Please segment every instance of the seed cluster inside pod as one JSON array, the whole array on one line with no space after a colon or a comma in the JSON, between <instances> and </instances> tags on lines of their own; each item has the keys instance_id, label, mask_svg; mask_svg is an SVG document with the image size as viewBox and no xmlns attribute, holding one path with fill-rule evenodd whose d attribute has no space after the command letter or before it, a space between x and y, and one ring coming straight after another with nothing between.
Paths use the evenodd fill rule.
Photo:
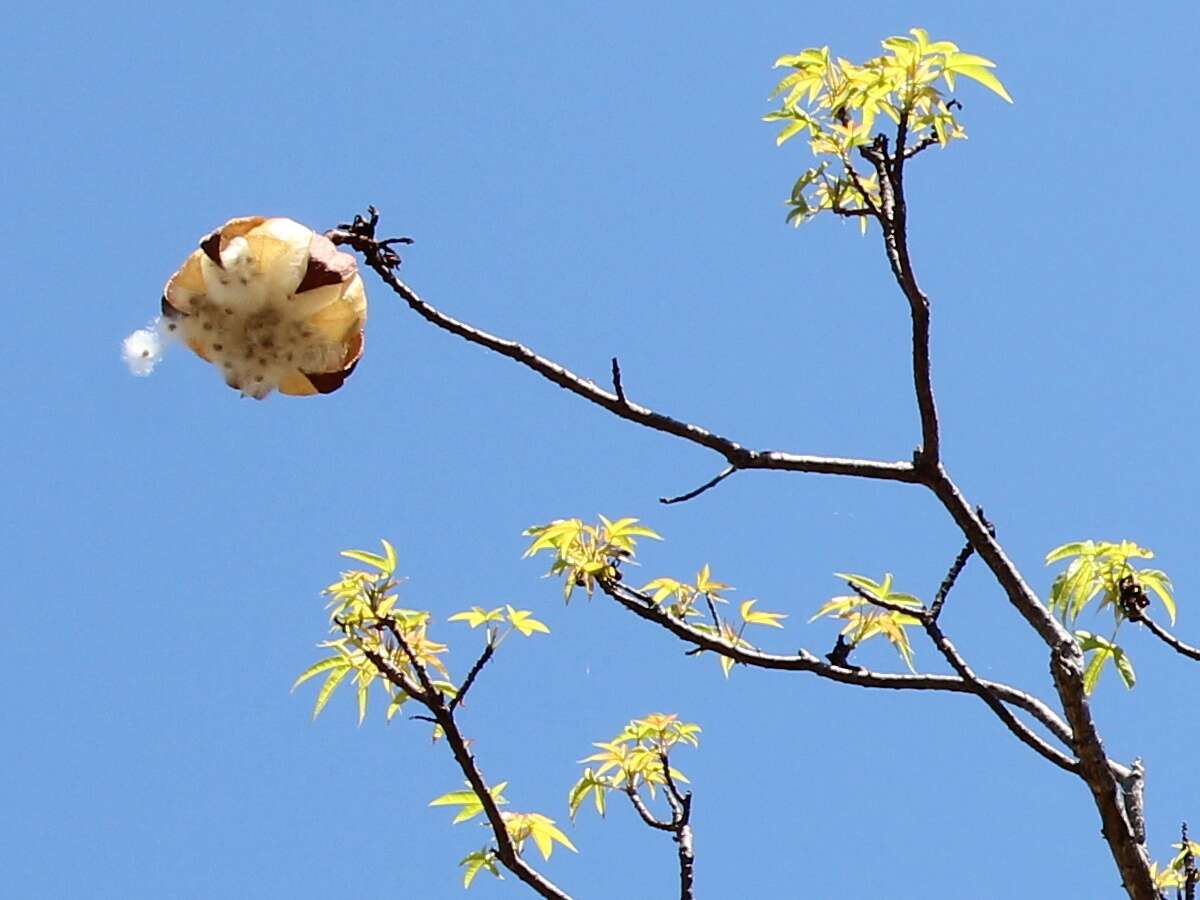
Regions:
<instances>
[{"instance_id":1,"label":"seed cluster inside pod","mask_svg":"<svg viewBox=\"0 0 1200 900\"><path fill-rule=\"evenodd\" d=\"M353 255L339 251L327 238L288 218L247 217L231 220L204 238L197 249L168 281L162 298L163 330L182 339L198 356L220 369L227 384L244 395L262 399L272 391L301 396L336 391L354 369L362 353L367 301Z\"/></svg>"}]
</instances>

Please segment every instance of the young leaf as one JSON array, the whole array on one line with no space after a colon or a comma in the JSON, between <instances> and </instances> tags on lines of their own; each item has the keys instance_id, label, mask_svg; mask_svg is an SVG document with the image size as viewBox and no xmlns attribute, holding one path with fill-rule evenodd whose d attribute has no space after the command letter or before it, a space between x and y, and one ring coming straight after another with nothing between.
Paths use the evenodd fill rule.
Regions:
<instances>
[{"instance_id":1,"label":"young leaf","mask_svg":"<svg viewBox=\"0 0 1200 900\"><path fill-rule=\"evenodd\" d=\"M389 722L400 709L402 705L410 699L409 695L402 691L398 691L392 699L386 712L386 718Z\"/></svg>"},{"instance_id":2,"label":"young leaf","mask_svg":"<svg viewBox=\"0 0 1200 900\"><path fill-rule=\"evenodd\" d=\"M503 611L501 607L490 610L485 610L481 607L475 606L470 610L459 612L449 616L447 621L465 621L473 629L485 623L503 620Z\"/></svg>"},{"instance_id":3,"label":"young leaf","mask_svg":"<svg viewBox=\"0 0 1200 900\"><path fill-rule=\"evenodd\" d=\"M1093 546L1093 542L1087 541L1085 542L1072 542L1061 545L1053 549L1046 555L1045 564L1050 565L1060 560L1070 557L1080 555L1091 550Z\"/></svg>"},{"instance_id":4,"label":"young leaf","mask_svg":"<svg viewBox=\"0 0 1200 900\"><path fill-rule=\"evenodd\" d=\"M750 599L741 604L739 610L742 620L748 624L757 624L780 628L784 627L779 620L787 618L786 614L763 611L753 611L752 607L758 600Z\"/></svg>"},{"instance_id":5,"label":"young leaf","mask_svg":"<svg viewBox=\"0 0 1200 900\"><path fill-rule=\"evenodd\" d=\"M1009 103L1013 103L1012 98L999 80L989 69L978 65L957 65L953 69L947 68L947 72L952 71L957 74L973 79L993 91Z\"/></svg>"},{"instance_id":6,"label":"young leaf","mask_svg":"<svg viewBox=\"0 0 1200 900\"><path fill-rule=\"evenodd\" d=\"M347 665L332 670L322 686L317 696L312 715L314 720L318 717L337 687L353 669L348 663Z\"/></svg>"},{"instance_id":7,"label":"young leaf","mask_svg":"<svg viewBox=\"0 0 1200 900\"><path fill-rule=\"evenodd\" d=\"M468 889L478 872L485 869L497 878L503 881L503 876L496 864L495 852L488 848L473 852L464 858L459 865L465 867L463 886Z\"/></svg>"},{"instance_id":8,"label":"young leaf","mask_svg":"<svg viewBox=\"0 0 1200 900\"><path fill-rule=\"evenodd\" d=\"M536 632L550 633L550 629L542 622L533 618L530 610L517 610L507 604L506 608L509 620L513 627L526 637L530 636Z\"/></svg>"},{"instance_id":9,"label":"young leaf","mask_svg":"<svg viewBox=\"0 0 1200 900\"><path fill-rule=\"evenodd\" d=\"M342 668L350 665L348 659L342 655L338 655L318 661L308 668L298 677L292 686L291 690L293 691L301 684L321 673L333 668Z\"/></svg>"},{"instance_id":10,"label":"young leaf","mask_svg":"<svg viewBox=\"0 0 1200 900\"><path fill-rule=\"evenodd\" d=\"M343 550L340 555L358 561L376 568L385 575L390 577L394 572L396 561L395 551L388 541L382 541L387 556L382 556L363 550Z\"/></svg>"},{"instance_id":11,"label":"young leaf","mask_svg":"<svg viewBox=\"0 0 1200 900\"><path fill-rule=\"evenodd\" d=\"M1137 572L1137 579L1143 586L1151 589L1161 600L1168 613L1171 623L1175 624L1176 614L1176 605L1173 595L1173 586L1166 574L1160 570L1152 570L1144 569Z\"/></svg>"}]
</instances>

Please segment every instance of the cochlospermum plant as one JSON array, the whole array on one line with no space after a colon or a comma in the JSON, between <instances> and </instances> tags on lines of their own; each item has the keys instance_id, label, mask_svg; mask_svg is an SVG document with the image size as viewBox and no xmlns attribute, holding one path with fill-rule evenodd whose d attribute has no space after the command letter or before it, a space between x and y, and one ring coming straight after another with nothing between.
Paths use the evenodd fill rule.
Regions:
<instances>
[{"instance_id":1,"label":"cochlospermum plant","mask_svg":"<svg viewBox=\"0 0 1200 900\"><path fill-rule=\"evenodd\" d=\"M778 58L777 65L791 70L774 90L782 104L766 117L783 125L777 144L805 134L818 163L799 175L788 199L788 219L797 225L824 213L879 229L882 253L911 320L911 367L919 440L913 452L882 460L760 449L635 402L627 395L618 359L612 359L612 390L513 340L498 337L439 311L398 278L393 242L376 238L376 212L329 232L330 241L356 249L384 283L426 322L526 367L558 387L631 423L708 450L722 458L725 467L705 484L662 502L685 503L745 470L816 474L907 484L930 493L966 541L929 600L895 589L892 576L839 575L850 592L819 605L817 617L835 617L842 626L827 653L765 646L783 628L785 616L744 600L734 613L726 595L733 591L704 565L694 579L654 578L637 588L626 578L640 539L659 536L632 517L587 524L581 519L561 519L529 529L527 555L550 554L550 575L562 579L563 597L602 595L678 639L691 655L716 655L726 676L737 666L808 675L859 688L954 693L975 697L1020 744L1069 777L1083 781L1124 892L1133 900L1161 900L1168 888L1194 900L1200 877L1185 829L1171 861L1160 867L1150 854L1144 809L1145 766L1109 757L1090 697L1109 661L1132 688L1133 668L1114 628L1136 623L1183 657L1200 661L1200 649L1183 642L1151 616L1151 597L1158 597L1173 625L1176 602L1166 573L1134 564L1150 553L1132 542L1077 542L1052 550L1046 562L1070 561L1043 598L1005 551L982 509L969 503L944 458L930 347L933 303L921 289L910 245L905 172L933 147L945 147L966 136L956 95L965 78L1011 101L990 60L916 30L883 41L883 53L858 64L816 47ZM415 701L450 747L467 781L466 791L442 795L434 802L486 820L492 841L465 859L468 884L478 871L508 869L540 896L568 900L569 895L534 870L522 850L530 842L547 856L554 846L572 846L548 817L503 810L505 782L486 783L465 746L454 716L496 647L495 628L538 634L532 614L506 607L474 607L458 617L474 628L486 626L486 646L462 682L450 679L441 660L447 648L429 638L430 614L396 607L393 597L394 555L358 554L376 573L350 572L334 588L334 652L301 677L327 673L317 709L339 683L353 675L358 681L360 718L371 684L384 683L390 706ZM636 720L587 761L597 763L569 793L572 814L589 798L601 810L611 791L625 791L648 826L675 833L680 849L680 900L693 898L689 839L682 837L690 802L667 759L667 749L696 736L668 715ZM1043 646L1048 659L1047 699L978 673L946 632L941 616L959 576L973 555L986 564L995 592ZM1096 597L1115 614L1109 637L1070 627ZM860 647L881 636L901 655L904 671L876 671ZM911 636L922 634L940 671L918 667ZM665 790L671 818L656 816L639 792ZM226 272L225 245L206 263Z\"/></svg>"}]
</instances>

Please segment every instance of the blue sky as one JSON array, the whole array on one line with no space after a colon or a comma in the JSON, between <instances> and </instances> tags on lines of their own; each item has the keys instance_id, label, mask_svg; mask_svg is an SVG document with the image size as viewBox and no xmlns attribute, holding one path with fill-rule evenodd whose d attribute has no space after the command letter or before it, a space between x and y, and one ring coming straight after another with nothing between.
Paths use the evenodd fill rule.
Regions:
<instances>
[{"instance_id":1,"label":"blue sky","mask_svg":"<svg viewBox=\"0 0 1200 900\"><path fill-rule=\"evenodd\" d=\"M94 10L47 2L9 13L2 247L19 286L9 294L11 356L1 414L9 667L0 768L7 891L21 898L459 896L458 860L485 836L426 803L461 780L422 723L355 723L349 695L311 724L312 690L287 691L324 634L321 589L339 570L338 549L392 539L409 579L404 600L443 615L476 603L536 609L552 637L506 645L474 696L465 725L488 778L509 780L512 804L566 821L565 795L590 747L635 715L670 710L705 727L701 747L676 761L693 778L700 896L1114 897L1119 883L1085 787L1032 755L971 699L867 692L796 676L719 669L601 599L564 606L537 562L521 561L523 527L562 516L638 515L668 538L643 552L644 574L688 577L701 566L791 618L774 649L828 649L835 627L805 619L840 587L832 571L896 572L898 586L928 598L961 544L953 525L918 488L745 472L691 503L662 508L655 498L699 485L723 464L711 454L611 418L514 365L430 328L366 276L371 308L364 362L342 392L320 399L239 400L206 365L178 349L150 379L133 379L119 362L119 339L155 315L162 283L206 231L234 215L278 213L324 229L376 203L388 232L413 235L402 276L445 311L524 342L597 380L619 354L630 398L761 448L907 459L919 433L908 377L906 305L891 283L877 238L835 221L788 229L783 199L809 157L798 141L777 150L764 114L776 55L825 44L854 59L915 24L997 61L1015 106L971 84L961 90L969 141L922 157L909 175L913 254L934 308L934 365L947 465L1039 591L1051 583L1042 555L1067 539L1129 537L1153 548L1178 587L1181 635L1200 640L1196 554L1194 218L1187 214L1197 12L1181 3L1085 4L859 3L854 11L790 4L131 4ZM1162 859L1200 792L1191 691L1196 667L1135 632L1127 641L1141 681L1132 694L1107 676L1093 702L1110 754L1146 759L1151 847ZM586 812L569 832L582 853L556 855L545 870L575 896L669 897L676 879L672 845L616 806L605 822ZM942 621L980 673L1049 695L1044 650L973 561ZM473 659L479 635L444 624L457 674ZM513 878L472 888L481 898L524 895ZM865 648L863 662L894 670L886 649ZM917 641L917 665L941 672L933 651Z\"/></svg>"}]
</instances>

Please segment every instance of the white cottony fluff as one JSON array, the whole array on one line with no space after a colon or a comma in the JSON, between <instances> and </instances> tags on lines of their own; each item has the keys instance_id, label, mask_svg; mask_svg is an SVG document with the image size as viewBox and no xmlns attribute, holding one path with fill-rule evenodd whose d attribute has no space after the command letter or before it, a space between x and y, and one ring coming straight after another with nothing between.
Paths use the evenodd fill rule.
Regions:
<instances>
[{"instance_id":1,"label":"white cottony fluff","mask_svg":"<svg viewBox=\"0 0 1200 900\"><path fill-rule=\"evenodd\" d=\"M162 357L164 350L164 341L159 326L159 320L155 320L149 327L136 330L125 338L122 343L122 356L131 373L138 376L149 376Z\"/></svg>"}]
</instances>

